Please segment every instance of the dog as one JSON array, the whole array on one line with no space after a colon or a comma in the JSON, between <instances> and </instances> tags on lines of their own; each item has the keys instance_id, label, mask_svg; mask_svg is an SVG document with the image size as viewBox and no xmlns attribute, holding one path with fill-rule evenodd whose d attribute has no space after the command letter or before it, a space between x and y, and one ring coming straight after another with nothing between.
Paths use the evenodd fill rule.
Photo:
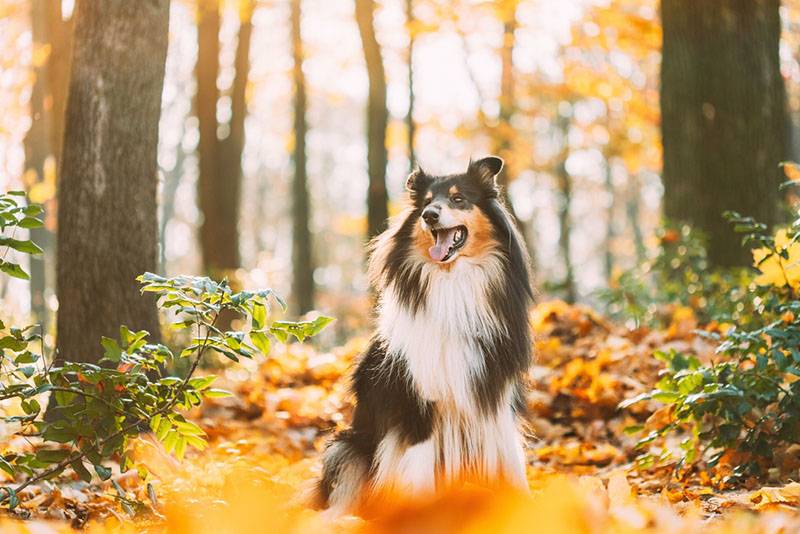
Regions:
<instances>
[{"instance_id":1,"label":"dog","mask_svg":"<svg viewBox=\"0 0 800 534\"><path fill-rule=\"evenodd\" d=\"M407 178L408 205L372 243L368 271L372 285L378 293L377 330L354 373L351 386L356 400L351 427L336 434L324 452L322 473L314 488L315 507L328 509L332 514L356 513L372 497L388 494L421 497L465 480L488 484L507 484L527 492L526 465L520 419L524 409L523 378L533 357L527 311L533 299L527 251L513 220L501 200L497 177L503 166L503 160L492 156L470 162L466 173L434 177L418 169Z\"/></svg>"}]
</instances>

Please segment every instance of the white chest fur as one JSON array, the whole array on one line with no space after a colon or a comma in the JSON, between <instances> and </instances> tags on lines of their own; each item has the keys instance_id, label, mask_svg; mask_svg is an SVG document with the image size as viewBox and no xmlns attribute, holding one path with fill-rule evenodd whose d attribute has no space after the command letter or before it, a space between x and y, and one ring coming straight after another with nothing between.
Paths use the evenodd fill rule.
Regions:
<instances>
[{"instance_id":1,"label":"white chest fur","mask_svg":"<svg viewBox=\"0 0 800 534\"><path fill-rule=\"evenodd\" d=\"M425 265L422 278L429 286L424 305L416 312L401 304L391 285L382 294L379 312L379 332L387 342L388 365L403 359L414 388L422 399L436 402L438 409L432 435L424 441L407 447L395 431L390 431L380 443L375 460L376 475L373 481L376 487L392 486L415 495L433 489L441 482L455 481L467 472L485 481L501 478L520 488L526 488L524 455L516 418L511 405L513 388L509 384L495 413L486 413L479 409L475 392L474 379L484 372L485 361L479 343L507 332L492 311L488 298L491 286L500 282L500 259L491 257L479 264L462 258L448 272L429 264ZM443 478L437 481L437 471Z\"/></svg>"},{"instance_id":2,"label":"white chest fur","mask_svg":"<svg viewBox=\"0 0 800 534\"><path fill-rule=\"evenodd\" d=\"M502 330L502 326L492 314L487 297L489 285L499 269L495 258L478 265L465 259L457 262L450 271L445 271L426 263L422 278L428 282L428 293L423 306L416 312L401 304L392 286L386 289L381 298L379 314L379 331L387 343L387 348L392 358L404 358L412 381L419 395L426 400L453 404L462 408L475 408L471 390L474 378L483 372L484 360L479 348L479 339L489 340Z\"/></svg>"}]
</instances>

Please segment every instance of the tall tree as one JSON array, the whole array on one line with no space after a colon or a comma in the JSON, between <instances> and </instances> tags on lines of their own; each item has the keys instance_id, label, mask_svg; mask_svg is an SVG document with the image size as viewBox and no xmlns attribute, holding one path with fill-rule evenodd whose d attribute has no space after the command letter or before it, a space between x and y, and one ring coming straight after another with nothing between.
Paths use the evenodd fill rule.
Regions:
<instances>
[{"instance_id":1,"label":"tall tree","mask_svg":"<svg viewBox=\"0 0 800 534\"><path fill-rule=\"evenodd\" d=\"M249 70L252 27L252 16L256 6L256 0L244 0L239 11L240 23L235 61L234 81L230 91L231 105L231 119L227 125L220 125L217 120L217 105L221 95L216 83L220 68L219 58L220 0L198 0L198 54L196 70L197 88L195 103L199 126L200 139L198 147L199 157L198 201L203 217L199 233L204 270L214 276L224 276L241 266L238 227L242 174L241 159L244 146L244 126L247 113L246 92ZM220 131L228 132L220 139Z\"/></svg>"},{"instance_id":2,"label":"tall tree","mask_svg":"<svg viewBox=\"0 0 800 534\"><path fill-rule=\"evenodd\" d=\"M663 0L661 6L663 30L663 50L661 99L664 158L663 180L665 189L664 212L669 219L691 222L709 236L709 260L716 266L742 265L750 262L749 253L740 246L740 240L720 215L725 210L734 210L768 223L777 223L779 198L778 188L781 178L778 166L787 151L787 120L784 83L780 72L779 47L781 28L779 0Z\"/></svg>"},{"instance_id":3,"label":"tall tree","mask_svg":"<svg viewBox=\"0 0 800 534\"><path fill-rule=\"evenodd\" d=\"M306 154L306 136L307 130L306 111L307 105L306 82L303 70L303 44L301 28L301 0L292 0L290 18L293 60L294 102L294 150L293 154L294 174L292 186L293 252L293 305L298 313L305 313L314 307L314 284L313 273L312 240L309 228L310 204L307 183Z\"/></svg>"},{"instance_id":4,"label":"tall tree","mask_svg":"<svg viewBox=\"0 0 800 534\"><path fill-rule=\"evenodd\" d=\"M503 37L500 49L501 70L499 104L499 118L497 130L494 135L494 152L508 162L513 161L512 146L513 128L511 124L515 111L515 82L513 57L516 40L515 35L517 24L517 12L518 0L498 0L497 11L503 25ZM512 171L507 164L498 179L504 190L505 201L513 214L513 206L508 195L507 186L514 177L510 175Z\"/></svg>"},{"instance_id":5,"label":"tall tree","mask_svg":"<svg viewBox=\"0 0 800 534\"><path fill-rule=\"evenodd\" d=\"M388 113L386 101L387 85L380 45L376 37L374 24L375 0L355 0L355 15L362 43L369 81L369 91L367 111L367 133L369 182L367 204L367 227L368 237L372 238L385 229L388 216L388 194L386 186L386 169L388 157L386 145L386 133L388 121Z\"/></svg>"},{"instance_id":6,"label":"tall tree","mask_svg":"<svg viewBox=\"0 0 800 534\"><path fill-rule=\"evenodd\" d=\"M55 202L52 193L56 181L63 135L64 109L66 98L66 88L71 51L71 23L62 19L61 3L45 0L31 0L31 16L34 57L42 58L34 62L33 69L34 80L30 102L31 110L31 126L25 138L26 169L25 176L25 185L31 198L36 202L44 203L50 212L54 212ZM45 227L31 230L31 238L44 249L44 255L30 258L31 286L31 309L37 320L47 329L47 318L46 295L48 272L45 267L53 249L52 220Z\"/></svg>"},{"instance_id":7,"label":"tall tree","mask_svg":"<svg viewBox=\"0 0 800 534\"><path fill-rule=\"evenodd\" d=\"M517 224L519 230L527 244L532 258L535 258L535 251L527 227L518 217L509 193L509 185L515 178L515 168L514 139L515 131L512 123L516 110L516 87L515 70L513 57L516 44L516 31L518 26L517 11L520 0L497 0L496 10L503 25L503 37L500 49L501 70L498 123L493 135L494 146L493 151L507 162L498 178L498 182L501 186L503 198L507 207Z\"/></svg>"},{"instance_id":8,"label":"tall tree","mask_svg":"<svg viewBox=\"0 0 800 534\"><path fill-rule=\"evenodd\" d=\"M562 285L566 302L573 303L576 299L576 294L574 272L571 253L571 229L572 179L567 169L567 161L570 153L569 136L571 121L571 114L560 113L556 120L556 129L561 141L561 149L556 166L556 174L557 188L560 194L560 202L558 210L559 226L559 247L564 265L564 276Z\"/></svg>"},{"instance_id":9,"label":"tall tree","mask_svg":"<svg viewBox=\"0 0 800 534\"><path fill-rule=\"evenodd\" d=\"M57 323L57 359L72 361L98 361L101 336L117 337L120 324L150 331L157 340L160 336L156 306L153 299L140 295L135 279L139 273L156 270L157 241L157 151L158 129L168 38L169 0L134 2L127 0L78 0L75 7L74 53L69 86L59 193L57 289L59 304Z\"/></svg>"},{"instance_id":10,"label":"tall tree","mask_svg":"<svg viewBox=\"0 0 800 534\"><path fill-rule=\"evenodd\" d=\"M414 119L415 91L414 93L414 73L413 60L416 35L416 20L414 14L414 0L406 0L406 23L409 41L407 51L408 105L408 110L406 118L409 171L412 172L416 165L415 143L416 127Z\"/></svg>"},{"instance_id":11,"label":"tall tree","mask_svg":"<svg viewBox=\"0 0 800 534\"><path fill-rule=\"evenodd\" d=\"M646 259L647 252L644 237L641 228L640 202L641 190L640 177L635 174L628 174L627 197L625 204L626 214L628 225L632 230L634 247L636 254L637 265L641 265Z\"/></svg>"}]
</instances>

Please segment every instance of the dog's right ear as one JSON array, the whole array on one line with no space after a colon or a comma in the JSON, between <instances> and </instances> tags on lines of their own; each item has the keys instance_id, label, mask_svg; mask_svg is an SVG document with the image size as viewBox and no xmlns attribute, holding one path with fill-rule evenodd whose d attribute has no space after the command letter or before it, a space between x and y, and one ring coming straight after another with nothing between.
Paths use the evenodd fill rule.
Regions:
<instances>
[{"instance_id":1,"label":"dog's right ear","mask_svg":"<svg viewBox=\"0 0 800 534\"><path fill-rule=\"evenodd\" d=\"M412 195L421 191L427 186L429 180L427 176L421 168L417 167L408 177L406 181L406 188Z\"/></svg>"}]
</instances>

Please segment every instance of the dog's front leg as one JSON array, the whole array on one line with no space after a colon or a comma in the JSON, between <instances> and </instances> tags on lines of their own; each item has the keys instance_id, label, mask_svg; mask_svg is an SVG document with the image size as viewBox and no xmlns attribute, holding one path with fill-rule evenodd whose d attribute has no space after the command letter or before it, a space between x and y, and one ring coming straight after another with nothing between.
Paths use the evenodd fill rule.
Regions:
<instances>
[{"instance_id":1,"label":"dog's front leg","mask_svg":"<svg viewBox=\"0 0 800 534\"><path fill-rule=\"evenodd\" d=\"M375 489L382 493L390 493L397 496L414 498L431 494L435 489L436 448L432 437L413 444L405 443L398 435L397 431L390 431L381 442L375 459L376 463L374 483Z\"/></svg>"}]
</instances>

